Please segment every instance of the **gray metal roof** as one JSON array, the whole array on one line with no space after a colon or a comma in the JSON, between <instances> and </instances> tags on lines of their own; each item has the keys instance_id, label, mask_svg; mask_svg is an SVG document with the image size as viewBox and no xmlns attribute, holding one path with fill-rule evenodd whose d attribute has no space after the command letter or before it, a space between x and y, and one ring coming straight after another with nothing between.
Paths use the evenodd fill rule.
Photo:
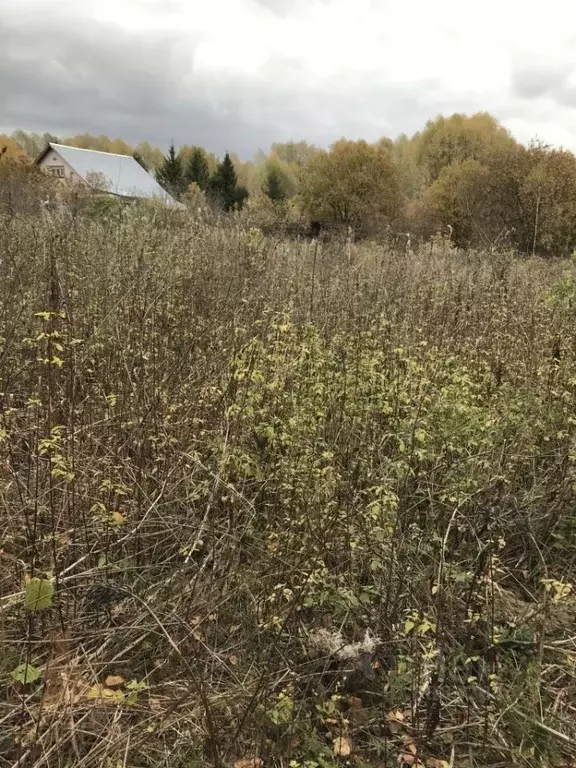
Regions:
<instances>
[{"instance_id":1,"label":"gray metal roof","mask_svg":"<svg viewBox=\"0 0 576 768\"><path fill-rule=\"evenodd\" d=\"M129 156L67 146L54 143L50 143L50 147L60 155L72 168L79 175L90 185L97 183L99 177L103 179L107 191L122 197L139 198L159 198L170 204L179 205L137 161L133 157ZM92 174L97 175L96 179L91 179Z\"/></svg>"}]
</instances>

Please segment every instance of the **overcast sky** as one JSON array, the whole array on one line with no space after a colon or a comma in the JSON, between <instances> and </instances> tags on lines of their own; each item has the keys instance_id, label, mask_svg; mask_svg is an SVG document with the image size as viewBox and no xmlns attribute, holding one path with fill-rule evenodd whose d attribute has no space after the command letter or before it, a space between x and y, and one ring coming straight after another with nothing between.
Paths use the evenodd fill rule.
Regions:
<instances>
[{"instance_id":1,"label":"overcast sky","mask_svg":"<svg viewBox=\"0 0 576 768\"><path fill-rule=\"evenodd\" d=\"M119 136L133 143L146 139L165 148L170 141L199 144L219 153L229 150L246 157L276 141L302 138L323 146L340 137L373 139L416 131L438 113L490 111L523 142L535 137L576 150L576 6L573 0L547 0L544 9L523 0L485 0L477 4L459 0L253 0L1 0L0 5L0 132L16 128L67 135L82 132Z\"/></svg>"}]
</instances>

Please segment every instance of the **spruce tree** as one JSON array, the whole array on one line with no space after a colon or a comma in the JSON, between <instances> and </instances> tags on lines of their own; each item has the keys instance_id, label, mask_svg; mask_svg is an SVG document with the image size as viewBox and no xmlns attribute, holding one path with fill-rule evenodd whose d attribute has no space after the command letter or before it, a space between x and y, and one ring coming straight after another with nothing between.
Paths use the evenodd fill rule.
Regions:
<instances>
[{"instance_id":1,"label":"spruce tree","mask_svg":"<svg viewBox=\"0 0 576 768\"><path fill-rule=\"evenodd\" d=\"M148 171L148 168L144 159L139 152L135 151L134 150L133 157L144 170Z\"/></svg>"},{"instance_id":2,"label":"spruce tree","mask_svg":"<svg viewBox=\"0 0 576 768\"><path fill-rule=\"evenodd\" d=\"M286 199L287 195L285 187L285 179L277 167L272 166L267 171L263 187L264 192L273 202L280 202Z\"/></svg>"},{"instance_id":3,"label":"spruce tree","mask_svg":"<svg viewBox=\"0 0 576 768\"><path fill-rule=\"evenodd\" d=\"M186 188L186 181L182 161L179 155L177 154L173 143L172 143L167 154L164 158L162 163L156 173L156 178L159 184L176 199L182 195Z\"/></svg>"},{"instance_id":4,"label":"spruce tree","mask_svg":"<svg viewBox=\"0 0 576 768\"><path fill-rule=\"evenodd\" d=\"M200 148L194 148L186 166L185 173L187 186L195 182L202 191L206 191L210 184L210 171L204 150Z\"/></svg>"},{"instance_id":5,"label":"spruce tree","mask_svg":"<svg viewBox=\"0 0 576 768\"><path fill-rule=\"evenodd\" d=\"M231 211L236 207L241 208L243 204L248 196L247 190L243 187L239 187L235 168L228 152L223 160L218 166L211 180L211 191L213 196L225 211Z\"/></svg>"}]
</instances>

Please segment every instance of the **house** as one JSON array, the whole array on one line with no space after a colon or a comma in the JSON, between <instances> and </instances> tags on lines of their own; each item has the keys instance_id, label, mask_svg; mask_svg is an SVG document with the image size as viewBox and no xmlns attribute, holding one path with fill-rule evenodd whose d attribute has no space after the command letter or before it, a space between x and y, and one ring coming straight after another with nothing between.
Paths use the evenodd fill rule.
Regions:
<instances>
[{"instance_id":1,"label":"house","mask_svg":"<svg viewBox=\"0 0 576 768\"><path fill-rule=\"evenodd\" d=\"M160 199L171 206L178 207L182 205L172 198L158 183L133 157L124 155L67 146L50 142L36 160L35 165L50 176L67 181L80 184L97 193L106 194L129 199Z\"/></svg>"}]
</instances>

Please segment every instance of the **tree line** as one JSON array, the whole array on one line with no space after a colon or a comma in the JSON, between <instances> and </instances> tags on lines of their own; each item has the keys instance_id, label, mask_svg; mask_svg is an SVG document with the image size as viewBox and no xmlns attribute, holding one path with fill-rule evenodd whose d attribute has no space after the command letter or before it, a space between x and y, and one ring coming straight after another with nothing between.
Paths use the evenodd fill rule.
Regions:
<instances>
[{"instance_id":1,"label":"tree line","mask_svg":"<svg viewBox=\"0 0 576 768\"><path fill-rule=\"evenodd\" d=\"M194 147L188 157L182 157L173 144L155 171L156 178L163 188L178 200L182 200L191 187L209 198L227 212L237 209L241 209L249 194L245 186L239 184L237 173L229 153L225 154L224 159L211 167L206 154L202 148ZM141 165L148 170L145 160L137 151L134 156Z\"/></svg>"},{"instance_id":2,"label":"tree line","mask_svg":"<svg viewBox=\"0 0 576 768\"><path fill-rule=\"evenodd\" d=\"M517 141L493 116L484 112L471 115L455 114L430 120L421 132L375 142L340 140L325 150L304 142L274 143L268 153L259 151L251 161L244 161L230 152L221 160L200 146L172 146L166 154L146 141L134 147L119 139L85 134L59 139L63 144L133 155L177 199L202 204L214 204L229 212L247 206L254 210L265 208L278 217L294 216L313 221L326 228L351 228L359 235L379 235L386 231L409 232L415 237L427 238L437 231L449 231L456 245L479 247L512 247L526 253L548 255L570 255L576 248L576 156L570 151L535 141L525 145ZM55 136L33 134L18 130L10 136L0 136L0 150L5 147L4 157L26 161L39 154L46 141L57 140Z\"/></svg>"}]
</instances>

